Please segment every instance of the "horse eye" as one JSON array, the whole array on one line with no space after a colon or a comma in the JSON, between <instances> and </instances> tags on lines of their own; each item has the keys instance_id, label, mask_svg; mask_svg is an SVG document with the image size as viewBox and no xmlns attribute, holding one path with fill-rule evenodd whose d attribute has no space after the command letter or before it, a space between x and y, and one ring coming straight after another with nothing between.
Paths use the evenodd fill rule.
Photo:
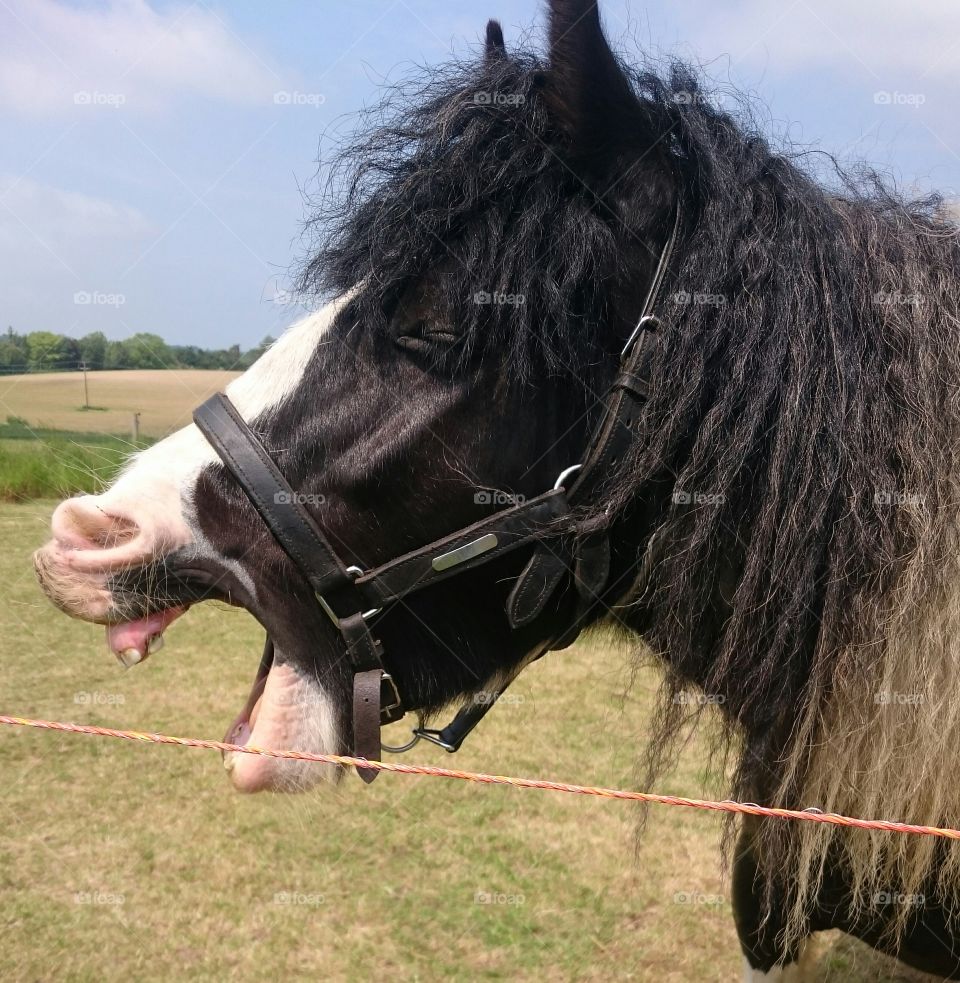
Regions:
<instances>
[{"instance_id":1,"label":"horse eye","mask_svg":"<svg viewBox=\"0 0 960 983\"><path fill-rule=\"evenodd\" d=\"M433 325L423 320L419 320L408 324L402 328L396 342L407 348L414 344L426 345L433 344L450 345L458 340L458 336L443 325Z\"/></svg>"}]
</instances>

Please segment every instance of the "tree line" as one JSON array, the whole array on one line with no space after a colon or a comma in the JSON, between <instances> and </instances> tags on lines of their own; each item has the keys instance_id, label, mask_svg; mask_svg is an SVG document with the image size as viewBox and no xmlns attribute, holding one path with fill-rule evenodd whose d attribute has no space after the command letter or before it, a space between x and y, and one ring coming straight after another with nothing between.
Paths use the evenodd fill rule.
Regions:
<instances>
[{"instance_id":1,"label":"tree line","mask_svg":"<svg viewBox=\"0 0 960 983\"><path fill-rule=\"evenodd\" d=\"M91 370L184 368L242 370L248 368L274 340L270 335L254 348L243 352L238 344L225 349L206 349L191 345L170 345L159 336L151 333L138 333L124 340L110 340L101 332L94 332L77 339L47 331L36 331L21 335L10 327L0 338L0 374L78 370L84 367Z\"/></svg>"}]
</instances>

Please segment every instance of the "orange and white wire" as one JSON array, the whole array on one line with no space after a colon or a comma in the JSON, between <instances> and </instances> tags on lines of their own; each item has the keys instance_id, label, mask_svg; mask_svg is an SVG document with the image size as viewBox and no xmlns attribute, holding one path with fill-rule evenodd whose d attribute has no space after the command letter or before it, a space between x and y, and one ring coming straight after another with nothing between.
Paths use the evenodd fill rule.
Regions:
<instances>
[{"instance_id":1,"label":"orange and white wire","mask_svg":"<svg viewBox=\"0 0 960 983\"><path fill-rule=\"evenodd\" d=\"M364 768L393 773L455 779L473 783L555 791L583 795L769 818L820 823L859 829L938 837L960 841L960 830L911 824L893 821L861 819L812 809L797 810L763 806L727 800L715 801L643 792L487 774L430 766L374 761L356 757L285 750L275 750L208 740L176 737L167 735L4 715L0 715L0 725L5 725L115 738L154 744L174 745L331 764L349 768Z\"/></svg>"}]
</instances>

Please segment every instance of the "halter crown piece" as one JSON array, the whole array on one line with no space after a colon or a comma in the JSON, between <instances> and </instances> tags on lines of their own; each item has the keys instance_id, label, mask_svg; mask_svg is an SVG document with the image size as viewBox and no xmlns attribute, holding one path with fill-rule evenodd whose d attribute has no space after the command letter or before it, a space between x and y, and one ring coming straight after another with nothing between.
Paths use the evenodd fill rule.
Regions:
<instances>
[{"instance_id":1,"label":"halter crown piece","mask_svg":"<svg viewBox=\"0 0 960 983\"><path fill-rule=\"evenodd\" d=\"M610 546L607 529L584 531L573 516L573 506L590 499L616 464L630 450L649 391L648 371L658 319L652 313L672 258L683 218L679 198L675 204L673 228L662 252L637 323L621 354L620 372L608 392L604 411L581 463L564 470L551 490L367 571L344 563L256 436L224 393L217 393L195 410L193 419L283 549L313 590L317 603L341 635L353 674L353 714L354 756L379 761L382 752L380 727L401 720L406 710L394 680L384 667L382 647L371 626L381 611L409 595L532 543L535 550L509 593L506 614L513 630L533 623L570 574L578 599L573 617L563 631L544 644L540 654L570 645L579 633L583 614L602 592L609 578ZM422 738L456 752L512 679L490 701L468 705L441 731L418 726L410 743L393 751L406 750ZM268 636L263 658L269 664L273 658L273 644ZM373 769L357 769L368 784L378 775ZM572 549L556 541L573 539Z\"/></svg>"}]
</instances>

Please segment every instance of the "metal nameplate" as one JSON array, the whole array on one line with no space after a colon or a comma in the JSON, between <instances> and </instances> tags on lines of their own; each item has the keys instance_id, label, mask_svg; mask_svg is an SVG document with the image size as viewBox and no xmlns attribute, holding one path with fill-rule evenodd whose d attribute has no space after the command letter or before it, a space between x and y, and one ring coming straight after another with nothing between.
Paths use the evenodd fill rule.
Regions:
<instances>
[{"instance_id":1,"label":"metal nameplate","mask_svg":"<svg viewBox=\"0 0 960 983\"><path fill-rule=\"evenodd\" d=\"M432 566L434 571L441 572L468 561L489 551L498 545L498 539L495 534L490 533L449 552L437 556L432 559Z\"/></svg>"}]
</instances>

